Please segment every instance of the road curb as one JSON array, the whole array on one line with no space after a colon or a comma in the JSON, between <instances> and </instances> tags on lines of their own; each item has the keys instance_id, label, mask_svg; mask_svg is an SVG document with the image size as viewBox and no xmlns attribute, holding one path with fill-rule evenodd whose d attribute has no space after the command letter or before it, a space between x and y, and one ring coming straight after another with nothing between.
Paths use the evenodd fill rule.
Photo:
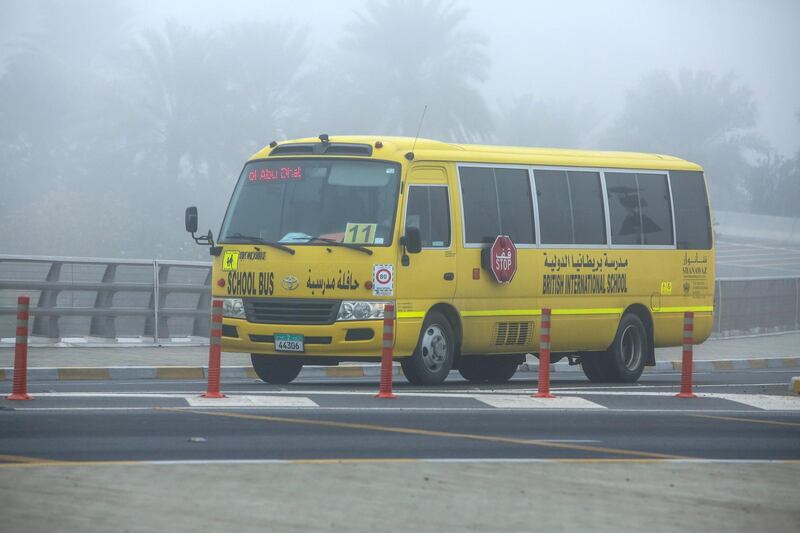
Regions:
<instances>
[{"instance_id":1,"label":"road curb","mask_svg":"<svg viewBox=\"0 0 800 533\"><path fill-rule=\"evenodd\" d=\"M208 370L206 366L169 366L52 367L28 367L28 379L32 381L122 380L150 379L155 380L201 380L207 378ZM695 372L718 372L763 369L779 369L800 368L800 357L776 357L771 358L736 359L709 361L694 361L693 368ZM329 367L319 366L309 366L302 368L299 378L335 378L380 377L380 365L376 363L369 364L347 364ZM235 379L258 379L251 366L222 366L221 377ZM645 367L645 374L677 373L681 368L681 361L661 361L653 367ZM551 364L551 372L558 374L571 373L582 373L581 365L570 365L566 362ZM518 374L538 374L538 364L525 362L519 366ZM13 368L0 368L0 381L11 381L13 377ZM791 379L790 390L800 394L800 376ZM396 362L393 369L393 375L402 376L401 368ZM452 371L453 375L458 375L458 371Z\"/></svg>"}]
</instances>

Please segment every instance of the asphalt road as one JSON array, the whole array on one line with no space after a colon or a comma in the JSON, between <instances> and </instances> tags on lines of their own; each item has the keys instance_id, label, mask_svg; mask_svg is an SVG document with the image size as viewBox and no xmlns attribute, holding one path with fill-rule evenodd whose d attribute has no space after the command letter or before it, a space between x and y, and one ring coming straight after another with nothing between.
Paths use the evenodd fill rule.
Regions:
<instances>
[{"instance_id":1,"label":"asphalt road","mask_svg":"<svg viewBox=\"0 0 800 533\"><path fill-rule=\"evenodd\" d=\"M786 391L791 371L753 370L742 372L717 372L695 376L696 399L676 398L678 375L666 374L647 376L634 385L598 385L577 376L555 378L552 387L557 399L533 399L537 383L523 378L501 386L477 386L454 378L436 388L416 388L404 383L395 386L396 400L374 399L375 379L306 381L282 387L251 380L227 380L222 384L228 399L200 399L205 384L201 381L67 382L32 383L29 390L37 399L30 402L2 402L0 413L0 453L7 462L45 460L84 461L395 459L585 459L608 458L756 460L800 460L800 398Z\"/></svg>"},{"instance_id":2,"label":"asphalt road","mask_svg":"<svg viewBox=\"0 0 800 533\"><path fill-rule=\"evenodd\" d=\"M249 379L222 381L227 399L201 400L204 381L59 381L30 383L29 391L37 398L29 402L0 401L0 500L4 501L3 531L195 531L203 529L246 531L598 531L792 531L800 528L797 481L800 476L800 397L787 393L790 370L754 369L696 374L696 399L675 398L679 374L646 375L634 385L595 385L576 374L553 376L554 399L532 399L537 382L520 378L502 386L475 386L454 378L435 388L415 388L401 381L395 385L396 400L375 399L376 379L303 380L287 386L273 386Z\"/></svg>"}]
</instances>

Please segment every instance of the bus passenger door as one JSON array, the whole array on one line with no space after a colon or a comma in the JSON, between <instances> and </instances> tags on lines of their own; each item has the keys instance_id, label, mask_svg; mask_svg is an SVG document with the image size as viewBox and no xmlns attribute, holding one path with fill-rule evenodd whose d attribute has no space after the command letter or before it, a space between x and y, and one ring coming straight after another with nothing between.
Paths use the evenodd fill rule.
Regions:
<instances>
[{"instance_id":1,"label":"bus passenger door","mask_svg":"<svg viewBox=\"0 0 800 533\"><path fill-rule=\"evenodd\" d=\"M416 227L421 231L422 251L415 254L405 254L401 245L397 279L398 338L404 346L395 346L399 353L410 353L416 344L418 334L404 335L403 329L418 332L427 311L435 304L452 301L456 287L456 255L453 243L452 228L452 210L450 200L450 189L447 183L445 169L440 167L423 167L412 170L406 194L401 235L405 234L407 227Z\"/></svg>"}]
</instances>

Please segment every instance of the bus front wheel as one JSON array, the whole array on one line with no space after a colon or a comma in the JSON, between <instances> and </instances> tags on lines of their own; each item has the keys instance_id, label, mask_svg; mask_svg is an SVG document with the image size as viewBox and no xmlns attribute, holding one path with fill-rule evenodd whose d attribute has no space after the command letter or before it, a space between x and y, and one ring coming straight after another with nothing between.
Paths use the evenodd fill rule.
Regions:
<instances>
[{"instance_id":1,"label":"bus front wheel","mask_svg":"<svg viewBox=\"0 0 800 533\"><path fill-rule=\"evenodd\" d=\"M251 361L256 374L262 381L272 384L288 384L296 378L302 369L302 364L295 359L287 357L263 355L259 354L251 354Z\"/></svg>"},{"instance_id":2,"label":"bus front wheel","mask_svg":"<svg viewBox=\"0 0 800 533\"><path fill-rule=\"evenodd\" d=\"M447 377L453 364L455 348L455 336L451 325L445 316L436 311L431 311L425 319L414 354L410 357L401 360L401 367L406 378L412 385L434 385L442 383Z\"/></svg>"}]
</instances>

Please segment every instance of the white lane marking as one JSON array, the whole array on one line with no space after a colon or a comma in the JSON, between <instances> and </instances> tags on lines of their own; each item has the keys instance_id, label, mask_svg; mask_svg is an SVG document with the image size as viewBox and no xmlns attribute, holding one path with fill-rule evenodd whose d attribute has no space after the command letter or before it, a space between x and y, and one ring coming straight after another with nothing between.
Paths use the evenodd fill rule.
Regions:
<instances>
[{"instance_id":1,"label":"white lane marking","mask_svg":"<svg viewBox=\"0 0 800 533\"><path fill-rule=\"evenodd\" d=\"M787 272L792 273L796 272L796 269L782 268L767 265L759 264L748 264L726 263L722 263L726 266L736 266L741 267L756 268L774 271L783 272Z\"/></svg>"},{"instance_id":2,"label":"white lane marking","mask_svg":"<svg viewBox=\"0 0 800 533\"><path fill-rule=\"evenodd\" d=\"M319 407L317 403L306 397L250 396L246 396L232 395L225 398L207 398L199 396L191 396L185 398L188 404L193 407L302 407Z\"/></svg>"},{"instance_id":3,"label":"white lane marking","mask_svg":"<svg viewBox=\"0 0 800 533\"><path fill-rule=\"evenodd\" d=\"M417 458L389 457L372 459L351 459L347 458L337 459L228 459L136 461L135 465L169 466L178 465L286 465L322 464L327 465L339 463L345 464L357 462L367 463L372 462L390 464L394 462L399 463L467 463L500 463L563 463L567 462L588 463L594 462L603 463L640 463L645 462L679 464L798 464L798 460L748 459L610 459L593 459L579 458L574 460L561 458L551 459L539 458ZM76 467L86 463L76 462ZM66 465L57 465L61 467Z\"/></svg>"},{"instance_id":4,"label":"white lane marking","mask_svg":"<svg viewBox=\"0 0 800 533\"><path fill-rule=\"evenodd\" d=\"M555 387L551 388L552 392L570 393L597 392L601 392L608 389L618 390L626 392L630 389L634 391L639 390L644 392L650 389L670 389L679 390L680 384L674 384L672 385L651 385L629 386L591 387L565 387L561 388ZM713 384L693 385L693 389L717 387L773 386L786 387L786 381L779 381L781 382L767 383L725 384ZM785 371L777 369L774 372L796 373L796 370ZM771 371L765 371L765 373L774 373Z\"/></svg>"},{"instance_id":5,"label":"white lane marking","mask_svg":"<svg viewBox=\"0 0 800 533\"><path fill-rule=\"evenodd\" d=\"M732 246L730 247L750 248L760 250L773 250L794 251L798 251L797 249L775 246L770 246L760 245L748 243L737 243L725 241L717 242L724 247Z\"/></svg>"},{"instance_id":6,"label":"white lane marking","mask_svg":"<svg viewBox=\"0 0 800 533\"><path fill-rule=\"evenodd\" d=\"M183 398L193 394L198 395L203 392L152 392L81 392L28 392L35 397L62 397L67 398L71 397L86 398L179 398Z\"/></svg>"},{"instance_id":7,"label":"white lane marking","mask_svg":"<svg viewBox=\"0 0 800 533\"><path fill-rule=\"evenodd\" d=\"M723 399L747 405L760 409L770 411L778 410L783 411L789 410L796 411L800 411L800 396L780 396L760 395L738 394L700 393L699 395L703 397L710 397Z\"/></svg>"},{"instance_id":8,"label":"white lane marking","mask_svg":"<svg viewBox=\"0 0 800 533\"><path fill-rule=\"evenodd\" d=\"M372 413L380 412L388 414L393 414L398 412L465 413L512 413L519 414L520 410L516 408L499 408L487 406L485 407L366 407L317 407L312 410L316 411ZM687 408L666 408L606 408L602 412L612 414L639 414L646 413L656 416L693 413L730 415L734 414L751 415L755 412L752 407L748 409L727 409ZM129 411L160 411L157 406L139 407L48 407L19 407L7 412L26 411ZM290 407L280 408L272 408L249 406L247 407L232 407L238 410L258 412L268 411L281 412L291 412L294 408ZM561 409L562 414L574 414L597 413L601 412L593 409L585 410L573 410ZM528 409L526 414L542 414L552 411L547 409ZM170 407L169 412L177 410L192 411L195 407ZM213 407L204 407L205 410ZM302 410L306 408L296 408Z\"/></svg>"},{"instance_id":9,"label":"white lane marking","mask_svg":"<svg viewBox=\"0 0 800 533\"><path fill-rule=\"evenodd\" d=\"M766 264L796 264L800 255L796 254L783 254L781 255L771 255L749 256L727 256L723 258L717 258L717 263L720 264L743 263L758 262L762 262Z\"/></svg>"},{"instance_id":10,"label":"white lane marking","mask_svg":"<svg viewBox=\"0 0 800 533\"><path fill-rule=\"evenodd\" d=\"M125 398L183 398L199 396L204 391L128 392L44 392L28 391L34 397L68 397ZM524 388L522 389L485 389L481 390L465 389L453 389L443 392L408 391L401 389L393 390L398 396L446 398L468 398L488 394L517 395L532 395L538 390L534 388ZM249 390L221 391L227 394L254 396L267 395L375 396L376 391L342 391L303 389L298 388L290 390ZM677 391L679 384L670 385L641 385L602 387L583 386L551 387L553 394L578 394L601 393L607 389L634 394L644 394L650 389L671 389ZM787 386L785 381L769 383L719 384L694 385L694 389L717 387L728 387ZM768 369L763 373L794 373L798 370Z\"/></svg>"},{"instance_id":11,"label":"white lane marking","mask_svg":"<svg viewBox=\"0 0 800 533\"><path fill-rule=\"evenodd\" d=\"M46 406L44 407L30 407L14 408L13 411L137 411L141 410L146 411L153 411L153 406L127 407L50 407Z\"/></svg>"},{"instance_id":12,"label":"white lane marking","mask_svg":"<svg viewBox=\"0 0 800 533\"><path fill-rule=\"evenodd\" d=\"M510 395L473 395L472 398L496 408L527 409L606 409L605 407L582 398L575 397L535 398L530 396Z\"/></svg>"}]
</instances>

